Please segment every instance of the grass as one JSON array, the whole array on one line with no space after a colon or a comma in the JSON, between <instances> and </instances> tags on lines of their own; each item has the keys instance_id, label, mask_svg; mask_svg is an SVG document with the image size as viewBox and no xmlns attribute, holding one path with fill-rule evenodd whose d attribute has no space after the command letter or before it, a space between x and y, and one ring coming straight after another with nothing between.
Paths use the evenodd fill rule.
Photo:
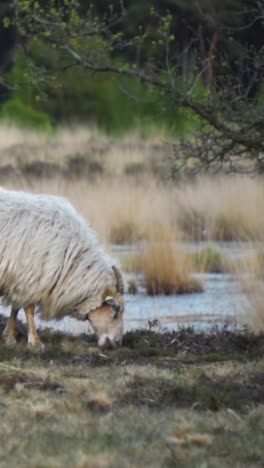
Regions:
<instances>
[{"instance_id":1,"label":"grass","mask_svg":"<svg viewBox=\"0 0 264 468\"><path fill-rule=\"evenodd\" d=\"M229 261L224 254L223 254L218 250L211 246L203 248L194 253L192 258L194 266L196 271L200 272L217 273L224 273L230 271L231 266Z\"/></svg>"},{"instance_id":2,"label":"grass","mask_svg":"<svg viewBox=\"0 0 264 468\"><path fill-rule=\"evenodd\" d=\"M224 273L233 271L239 266L233 262L233 263L221 252L216 248L209 246L200 249L196 252L190 255L177 251L182 248L175 244L174 248L176 253L172 256L172 260L175 254L177 257L177 260L185 262L185 267L189 270L189 274L194 271L198 272L217 273ZM143 273L144 266L143 261L144 257L139 253L137 254L131 254L123 255L121 259L122 269L124 272L136 274ZM259 273L263 278L263 263L261 263L261 268ZM164 258L162 254L160 261L162 263ZM154 248L157 249L157 243Z\"/></svg>"},{"instance_id":3,"label":"grass","mask_svg":"<svg viewBox=\"0 0 264 468\"><path fill-rule=\"evenodd\" d=\"M235 272L240 277L241 291L244 295L244 305L240 313L240 321L247 324L250 328L256 332L264 331L264 310L263 305L264 283L264 252L262 243L252 244L252 252L242 257L236 265Z\"/></svg>"},{"instance_id":4,"label":"grass","mask_svg":"<svg viewBox=\"0 0 264 468\"><path fill-rule=\"evenodd\" d=\"M152 295L164 295L202 292L202 287L200 282L192 277L193 265L190 256L177 246L176 241L177 239L175 230L173 231L160 225L151 226L147 235L147 242L140 247L140 254L126 255L122 257L122 266L125 272L137 274L142 273L143 277L143 285L145 286L147 294Z\"/></svg>"},{"instance_id":5,"label":"grass","mask_svg":"<svg viewBox=\"0 0 264 468\"><path fill-rule=\"evenodd\" d=\"M149 331L136 331L125 334L124 345L121 349L103 354L96 348L92 337L69 337L58 334L42 332L41 337L46 344L46 350L40 354L32 353L27 350L23 340L13 349L7 349L1 342L0 385L1 404L0 455L3 466L35 467L40 466L59 467L146 467L199 466L206 460L208 466L220 467L237 466L261 466L263 457L264 409L263 399L264 363L263 359L264 337L243 331L214 330L211 335L202 332L196 333L190 328L178 332L159 334ZM0 323L0 333L4 325L4 318Z\"/></svg>"},{"instance_id":6,"label":"grass","mask_svg":"<svg viewBox=\"0 0 264 468\"><path fill-rule=\"evenodd\" d=\"M143 252L142 261L144 280L146 290L149 295L166 294L164 295L174 294L178 294L196 292L202 292L202 287L198 280L194 279L191 275L192 265L187 255L180 249L176 250L176 241L174 232L157 225L151 229L148 235L148 241Z\"/></svg>"},{"instance_id":7,"label":"grass","mask_svg":"<svg viewBox=\"0 0 264 468\"><path fill-rule=\"evenodd\" d=\"M262 187L257 181L249 181L248 193L252 189L252 194L248 197L247 192L243 193L243 186L248 184L242 179L238 181L220 180L214 183L209 181L204 182L207 190L206 200L202 197L204 189L202 183L192 188L188 182L185 187L181 189L171 185L161 185L154 179L149 176L145 176L139 185L136 180L124 176L105 178L101 175L92 182L88 179L70 179L59 177L52 179L30 177L26 179L17 177L12 180L6 178L2 181L10 187L31 190L38 192L49 192L65 196L70 199L73 203L94 226L100 237L107 242L124 244L146 239L151 226L159 224L181 234L181 240L223 240L248 241L261 240L264 230L261 203L255 200L254 193L263 196ZM232 209L229 205L227 198L235 196ZM236 186L237 192L233 196L231 192L232 183ZM190 198L184 199L186 189L191 191ZM223 194L222 199L218 200L220 188ZM200 205L195 208L195 216L191 215L194 211L194 204Z\"/></svg>"},{"instance_id":8,"label":"grass","mask_svg":"<svg viewBox=\"0 0 264 468\"><path fill-rule=\"evenodd\" d=\"M178 206L177 224L181 230L185 233L185 237L195 240L237 241L254 239L263 237L263 223L259 216L261 200L263 196L263 186L261 178L253 180L249 178L241 176L234 177L230 176L220 176L215 178L205 177L198 178L196 183L184 184L178 194L177 202Z\"/></svg>"},{"instance_id":9,"label":"grass","mask_svg":"<svg viewBox=\"0 0 264 468\"><path fill-rule=\"evenodd\" d=\"M253 330L257 332L264 330L264 319L263 298L264 290L263 281L261 282L257 281L255 282L251 280L251 282L246 284L246 289L244 289L246 293L247 300L247 304L241 312L241 320L246 323Z\"/></svg>"}]
</instances>

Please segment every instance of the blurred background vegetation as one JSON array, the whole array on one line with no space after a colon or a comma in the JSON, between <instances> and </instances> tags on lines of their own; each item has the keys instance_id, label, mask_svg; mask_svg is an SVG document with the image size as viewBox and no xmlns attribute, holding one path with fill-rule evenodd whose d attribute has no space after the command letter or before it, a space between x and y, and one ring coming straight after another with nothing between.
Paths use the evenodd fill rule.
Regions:
<instances>
[{"instance_id":1,"label":"blurred background vegetation","mask_svg":"<svg viewBox=\"0 0 264 468\"><path fill-rule=\"evenodd\" d=\"M144 86L133 77L122 77L109 73L95 74L86 70L82 66L55 71L63 60L63 53L57 48L53 49L39 37L28 37L27 42L18 46L16 29L9 20L12 16L12 0L3 0L0 7L0 118L5 121L11 121L21 125L51 130L58 124L88 122L95 124L108 133L119 134L134 127L140 128L143 134L148 127L166 127L168 131L181 136L194 131L200 120L191 111L178 105L168 96L153 88ZM121 31L125 40L136 37L139 30L147 30L150 38L157 25L157 18L170 14L172 18L170 34L171 41L170 48L181 59L175 86L181 87L189 76L196 73L197 55L207 60L208 66L206 72L200 74L193 92L202 98L210 87L212 80L223 79L224 69L222 61L223 51L228 62L227 87L233 76L240 74L246 90L250 81L255 80L246 98L262 101L264 94L260 74L248 53L245 59L244 50L260 50L263 46L262 34L263 30L263 18L256 19L256 12L261 2L249 0L144 0L113 0L110 8L124 9L126 13L113 27L113 31ZM111 56L113 63L128 63L132 67L136 59L129 47L118 52L118 47ZM24 51L30 52L30 67L45 71L45 80L40 79L34 84L28 70L28 64ZM96 0L93 5L99 17L104 17L109 10L109 3L102 0ZM144 61L153 51L155 40L143 43L139 60ZM83 39L84 46L92 49L101 38L95 36ZM80 8L85 12L91 7L91 1L80 0ZM156 64L161 60L161 51L157 47ZM31 8L44 2L28 2Z\"/></svg>"}]
</instances>

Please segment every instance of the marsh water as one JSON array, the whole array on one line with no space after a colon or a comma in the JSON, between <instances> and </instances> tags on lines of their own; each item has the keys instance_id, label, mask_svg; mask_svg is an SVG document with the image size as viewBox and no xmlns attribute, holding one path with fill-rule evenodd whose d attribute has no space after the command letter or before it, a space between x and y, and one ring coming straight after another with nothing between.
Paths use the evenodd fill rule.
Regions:
<instances>
[{"instance_id":1,"label":"marsh water","mask_svg":"<svg viewBox=\"0 0 264 468\"><path fill-rule=\"evenodd\" d=\"M207 274L195 274L201 281L204 291L200 293L166 296L147 296L143 287L139 287L138 293L134 295L126 294L126 308L124 324L126 331L141 328L152 328L156 330L172 330L184 326L191 326L197 329L207 330L214 326L221 326L225 324L236 326L238 322L238 316L246 306L246 298L241 289L238 278L230 274ZM62 331L66 333L79 334L89 332L88 322L82 322L67 317L59 321L44 322L37 318L36 322L39 327L47 327ZM210 245L215 247L228 258L234 261L249 253L252 247L246 244L242 245L234 242L210 243ZM123 255L136 253L138 246L113 246L112 255L120 260ZM197 244L191 243L181 244L180 248L190 251L195 251L205 247L209 244L203 243ZM9 314L9 310L2 307L1 312L5 315ZM21 310L20 317L24 322L24 315ZM125 279L129 280L129 275L125 275Z\"/></svg>"}]
</instances>

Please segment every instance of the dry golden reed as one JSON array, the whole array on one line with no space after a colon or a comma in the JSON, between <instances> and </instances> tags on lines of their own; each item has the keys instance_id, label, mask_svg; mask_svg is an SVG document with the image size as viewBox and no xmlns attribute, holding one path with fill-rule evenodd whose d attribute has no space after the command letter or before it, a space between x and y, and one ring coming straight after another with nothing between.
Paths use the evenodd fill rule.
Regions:
<instances>
[{"instance_id":1,"label":"dry golden reed","mask_svg":"<svg viewBox=\"0 0 264 468\"><path fill-rule=\"evenodd\" d=\"M148 241L145 245L142 257L142 266L144 277L145 286L148 294L152 295L165 294L178 294L194 292L202 292L201 284L191 276L192 265L189 257L183 250L176 246L177 237L175 232L160 225L156 225L149 230L147 239Z\"/></svg>"},{"instance_id":2,"label":"dry golden reed","mask_svg":"<svg viewBox=\"0 0 264 468\"><path fill-rule=\"evenodd\" d=\"M139 184L132 180L125 177L109 179L101 178L94 183L84 180L67 180L60 178L48 180L24 180L20 178L8 185L12 187L28 189L38 192L49 192L65 196L70 199L73 203L92 223L102 239L111 243L131 243L139 240L146 239L148 230L151 225L159 223L164 226L181 233L181 240L232 240L239 241L259 239L263 239L264 233L264 219L262 215L262 201L264 197L264 188L260 182L256 180L221 179L216 183L209 180L204 181L207 191L205 198L203 182L193 186L189 183L183 187L165 186L148 176ZM232 199L230 192L236 192ZM185 191L189 192L185 199Z\"/></svg>"},{"instance_id":3,"label":"dry golden reed","mask_svg":"<svg viewBox=\"0 0 264 468\"><path fill-rule=\"evenodd\" d=\"M257 333L264 331L264 308L263 304L264 290L264 251L262 243L257 242L251 245L251 251L242 257L235 265L234 272L240 280L241 288L241 292L244 298L242 302L242 307L240 308L238 318L241 324L246 325L252 330Z\"/></svg>"}]
</instances>

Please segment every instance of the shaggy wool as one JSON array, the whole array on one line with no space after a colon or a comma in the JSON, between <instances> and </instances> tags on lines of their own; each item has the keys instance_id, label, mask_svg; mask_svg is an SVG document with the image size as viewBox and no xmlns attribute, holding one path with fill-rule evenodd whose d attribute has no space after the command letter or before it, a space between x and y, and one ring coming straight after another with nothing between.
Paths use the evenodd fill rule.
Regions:
<instances>
[{"instance_id":1,"label":"shaggy wool","mask_svg":"<svg viewBox=\"0 0 264 468\"><path fill-rule=\"evenodd\" d=\"M103 292L108 288L112 289L116 287L116 278L111 267L111 260L102 249L93 230L75 210L71 204L64 198L50 195L37 195L29 193L0 189L0 289L7 303L11 303L18 307L24 307L32 303L40 306L41 318L46 319L59 318L66 315L70 315L83 319L88 313L101 305Z\"/></svg>"}]
</instances>

